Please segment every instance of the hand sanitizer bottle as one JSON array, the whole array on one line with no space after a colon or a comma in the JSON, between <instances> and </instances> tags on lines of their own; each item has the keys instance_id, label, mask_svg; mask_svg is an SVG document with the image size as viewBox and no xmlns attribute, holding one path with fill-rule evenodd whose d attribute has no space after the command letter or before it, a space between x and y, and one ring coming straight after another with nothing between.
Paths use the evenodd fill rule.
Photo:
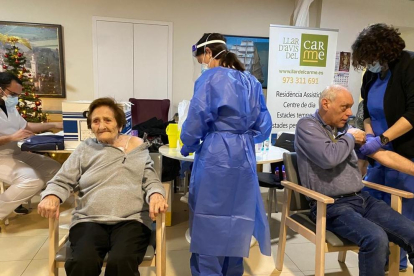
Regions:
<instances>
[{"instance_id":1,"label":"hand sanitizer bottle","mask_svg":"<svg viewBox=\"0 0 414 276\"><path fill-rule=\"evenodd\" d=\"M269 151L270 145L270 141L268 137L264 142L264 148L266 152Z\"/></svg>"}]
</instances>

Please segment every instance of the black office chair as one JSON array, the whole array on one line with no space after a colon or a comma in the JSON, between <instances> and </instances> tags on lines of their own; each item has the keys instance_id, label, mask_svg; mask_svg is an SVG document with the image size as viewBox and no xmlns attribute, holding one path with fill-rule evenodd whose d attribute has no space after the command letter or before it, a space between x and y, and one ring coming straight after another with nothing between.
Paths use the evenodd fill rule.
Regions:
<instances>
[{"instance_id":1,"label":"black office chair","mask_svg":"<svg viewBox=\"0 0 414 276\"><path fill-rule=\"evenodd\" d=\"M273 202L275 202L275 208L277 213L277 197L276 190L285 188L281 184L281 180L283 180L283 170L282 172L283 161L278 162L271 164L271 172L258 172L259 187L264 187L269 189L268 194L268 220L270 225L271 214L273 207ZM294 145L294 133L282 133L277 139L274 146L280 147L285 149L291 152L295 152ZM277 168L278 172L278 177L275 173Z\"/></svg>"}]
</instances>

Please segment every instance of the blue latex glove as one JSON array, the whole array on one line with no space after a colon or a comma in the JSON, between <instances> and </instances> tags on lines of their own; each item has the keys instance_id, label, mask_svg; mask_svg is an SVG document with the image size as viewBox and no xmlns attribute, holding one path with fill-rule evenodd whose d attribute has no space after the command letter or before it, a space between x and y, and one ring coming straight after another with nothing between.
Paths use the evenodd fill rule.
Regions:
<instances>
[{"instance_id":1,"label":"blue latex glove","mask_svg":"<svg viewBox=\"0 0 414 276\"><path fill-rule=\"evenodd\" d=\"M190 152L188 148L186 147L188 146L183 145L180 151L181 154L185 157L187 157L188 156Z\"/></svg>"},{"instance_id":2,"label":"blue latex glove","mask_svg":"<svg viewBox=\"0 0 414 276\"><path fill-rule=\"evenodd\" d=\"M370 141L371 140L376 137L374 134L366 134L366 142Z\"/></svg>"},{"instance_id":3,"label":"blue latex glove","mask_svg":"<svg viewBox=\"0 0 414 276\"><path fill-rule=\"evenodd\" d=\"M363 160L367 160L367 157L363 154L361 153L360 148L356 148L355 151L358 158L358 159Z\"/></svg>"},{"instance_id":4,"label":"blue latex glove","mask_svg":"<svg viewBox=\"0 0 414 276\"><path fill-rule=\"evenodd\" d=\"M366 138L366 142L362 147L361 145L360 151L362 154L367 156L372 154L379 150L382 146L379 136L373 137L369 137L368 134Z\"/></svg>"}]
</instances>

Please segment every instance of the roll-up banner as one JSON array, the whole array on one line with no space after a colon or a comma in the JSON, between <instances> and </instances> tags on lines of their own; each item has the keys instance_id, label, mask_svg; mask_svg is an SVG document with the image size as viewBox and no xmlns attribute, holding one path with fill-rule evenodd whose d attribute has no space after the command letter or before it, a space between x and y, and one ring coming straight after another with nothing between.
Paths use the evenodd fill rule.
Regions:
<instances>
[{"instance_id":1,"label":"roll-up banner","mask_svg":"<svg viewBox=\"0 0 414 276\"><path fill-rule=\"evenodd\" d=\"M273 124L272 129L272 133L283 131L294 132L298 120L303 117L314 113L319 104L318 103L320 93L329 85L333 83L334 77L337 40L338 30L317 29L287 26L271 25L269 37L269 63L267 97L267 106L272 117Z\"/></svg>"}]
</instances>

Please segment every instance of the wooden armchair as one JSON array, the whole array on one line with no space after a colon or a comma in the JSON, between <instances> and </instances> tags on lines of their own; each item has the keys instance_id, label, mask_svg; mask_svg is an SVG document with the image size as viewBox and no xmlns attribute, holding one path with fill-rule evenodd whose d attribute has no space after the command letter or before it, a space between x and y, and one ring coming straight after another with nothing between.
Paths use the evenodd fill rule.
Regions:
<instances>
[{"instance_id":1,"label":"wooden armchair","mask_svg":"<svg viewBox=\"0 0 414 276\"><path fill-rule=\"evenodd\" d=\"M156 229L152 234L150 245L148 247L143 261L140 266L146 267L147 266L156 267L156 276L166 276L166 243L165 220L165 214L163 213L157 216L155 224L156 224ZM59 219L49 218L49 276L58 276L58 268L63 268L67 257L70 252L70 247L68 239L68 234L59 240ZM170 185L163 183L166 193L166 198L168 198L170 191ZM106 257L103 266L104 268L106 265ZM153 242L155 239L155 247Z\"/></svg>"},{"instance_id":2,"label":"wooden armchair","mask_svg":"<svg viewBox=\"0 0 414 276\"><path fill-rule=\"evenodd\" d=\"M285 251L287 230L288 227L309 240L316 245L315 260L315 276L323 276L325 264L325 252L339 252L338 259L339 262L345 262L346 254L346 250L358 250L358 246L345 239L338 236L331 232L326 230L326 216L327 204L334 204L334 199L314 191L301 186L298 171L296 153L284 153L283 155L287 179L289 181L282 181L282 185L285 187L284 192L283 206L276 263L276 269L282 272ZM402 198L414 198L414 194L374 183L363 181L365 186L391 194L391 207L401 214L402 208ZM400 249L397 245L390 243L389 272L390 276L399 276ZM317 204L317 214L316 225L309 217L309 206L306 202L305 196L316 200ZM292 214L291 211L301 211Z\"/></svg>"}]
</instances>

